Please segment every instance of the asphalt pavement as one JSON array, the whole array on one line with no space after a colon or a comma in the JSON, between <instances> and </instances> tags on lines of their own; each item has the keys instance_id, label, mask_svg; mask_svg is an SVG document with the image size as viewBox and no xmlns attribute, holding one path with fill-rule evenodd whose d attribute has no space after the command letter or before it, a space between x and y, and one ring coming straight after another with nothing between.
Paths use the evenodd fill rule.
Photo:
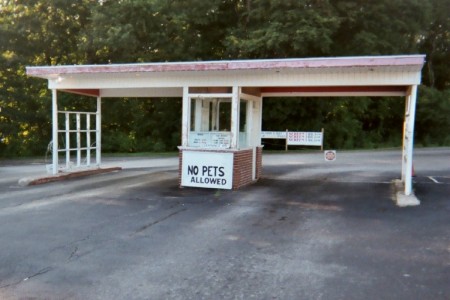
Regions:
<instances>
[{"instance_id":1,"label":"asphalt pavement","mask_svg":"<svg viewBox=\"0 0 450 300\"><path fill-rule=\"evenodd\" d=\"M450 148L415 149L415 193L422 203L417 207L398 208L393 201L393 180L400 177L401 155L400 150L378 151L338 151L336 162L325 162L322 152L263 154L263 177L259 182L235 191L178 187L178 157L104 158L105 166L123 167L121 171L32 186L19 186L19 178L39 176L46 167L39 161L0 161L0 299L450 299Z\"/></svg>"}]
</instances>

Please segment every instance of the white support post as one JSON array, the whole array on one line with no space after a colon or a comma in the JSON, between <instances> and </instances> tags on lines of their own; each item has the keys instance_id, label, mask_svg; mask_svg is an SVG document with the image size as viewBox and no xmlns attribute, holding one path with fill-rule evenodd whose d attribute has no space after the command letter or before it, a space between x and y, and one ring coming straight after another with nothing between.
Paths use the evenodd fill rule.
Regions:
<instances>
[{"instance_id":1,"label":"white support post","mask_svg":"<svg viewBox=\"0 0 450 300\"><path fill-rule=\"evenodd\" d=\"M253 101L253 110L252 115L253 113L252 124L252 136L253 134L252 140L253 146L252 144L253 150L253 180L256 180L256 166L258 162L256 160L256 152L257 154L256 147L257 147L262 145L261 141L262 119L262 107L263 101L262 97L259 97Z\"/></svg>"},{"instance_id":2,"label":"white support post","mask_svg":"<svg viewBox=\"0 0 450 300\"><path fill-rule=\"evenodd\" d=\"M263 100L262 96L258 102L257 108L257 112L258 116L256 119L257 125L255 125L256 130L257 129L255 133L257 137L258 141L258 145L262 145L261 141L262 123L262 118L263 104Z\"/></svg>"},{"instance_id":3,"label":"white support post","mask_svg":"<svg viewBox=\"0 0 450 300\"><path fill-rule=\"evenodd\" d=\"M407 109L405 113L406 118L405 131L406 152L404 157L405 161L405 175L404 182L405 188L404 192L406 196L411 195L412 191L412 182L413 148L414 126L415 120L415 116L417 93L417 85L413 85L410 90L409 96L407 98Z\"/></svg>"},{"instance_id":4,"label":"white support post","mask_svg":"<svg viewBox=\"0 0 450 300\"><path fill-rule=\"evenodd\" d=\"M406 119L408 118L406 115L406 113L408 105L408 100L409 96L407 96L405 102L406 102L405 109L405 116L403 124L403 131L402 150L402 162L401 177L401 181L404 182L405 182L406 167L406 155L407 151L406 134Z\"/></svg>"},{"instance_id":5,"label":"white support post","mask_svg":"<svg viewBox=\"0 0 450 300\"><path fill-rule=\"evenodd\" d=\"M239 110L240 106L239 89L237 86L233 86L232 89L232 93L231 114L231 148L234 149L238 149L239 147L239 114L240 116Z\"/></svg>"},{"instance_id":6,"label":"white support post","mask_svg":"<svg viewBox=\"0 0 450 300\"><path fill-rule=\"evenodd\" d=\"M59 169L58 162L58 114L57 95L57 91L56 89L52 89L52 174L55 175L58 173L58 167Z\"/></svg>"},{"instance_id":7,"label":"white support post","mask_svg":"<svg viewBox=\"0 0 450 300\"><path fill-rule=\"evenodd\" d=\"M77 167L80 167L81 163L81 139L80 134L81 130L80 113L76 113L76 136L77 154Z\"/></svg>"},{"instance_id":8,"label":"white support post","mask_svg":"<svg viewBox=\"0 0 450 300\"><path fill-rule=\"evenodd\" d=\"M90 131L90 121L91 115L92 114L88 113L86 115L86 166L88 166L89 168L91 161L91 150L90 146L91 142Z\"/></svg>"},{"instance_id":9,"label":"white support post","mask_svg":"<svg viewBox=\"0 0 450 300\"><path fill-rule=\"evenodd\" d=\"M247 147L251 147L252 149L252 180L256 180L256 151L255 136L254 123L253 119L254 117L254 113L255 101L249 99L247 100L246 113L246 127Z\"/></svg>"},{"instance_id":10,"label":"white support post","mask_svg":"<svg viewBox=\"0 0 450 300\"><path fill-rule=\"evenodd\" d=\"M246 111L246 132L247 142L247 146L251 147L255 147L254 140L253 119L253 115L254 101L247 100Z\"/></svg>"},{"instance_id":11,"label":"white support post","mask_svg":"<svg viewBox=\"0 0 450 300\"><path fill-rule=\"evenodd\" d=\"M101 97L97 97L97 103L96 122L96 164L99 168L101 164L101 116Z\"/></svg>"},{"instance_id":12,"label":"white support post","mask_svg":"<svg viewBox=\"0 0 450 300\"><path fill-rule=\"evenodd\" d=\"M189 130L190 112L190 106L189 89L186 85L183 89L182 110L182 142L181 140L182 147L187 147L188 145Z\"/></svg>"},{"instance_id":13,"label":"white support post","mask_svg":"<svg viewBox=\"0 0 450 300\"><path fill-rule=\"evenodd\" d=\"M67 112L65 114L65 130L66 148L66 170L68 170L70 166L70 114L71 113Z\"/></svg>"},{"instance_id":14,"label":"white support post","mask_svg":"<svg viewBox=\"0 0 450 300\"><path fill-rule=\"evenodd\" d=\"M257 99L256 101L252 101L252 136L251 141L252 145L256 147L260 145L260 139L261 135L259 125L259 119L258 121L259 115L259 102Z\"/></svg>"}]
</instances>

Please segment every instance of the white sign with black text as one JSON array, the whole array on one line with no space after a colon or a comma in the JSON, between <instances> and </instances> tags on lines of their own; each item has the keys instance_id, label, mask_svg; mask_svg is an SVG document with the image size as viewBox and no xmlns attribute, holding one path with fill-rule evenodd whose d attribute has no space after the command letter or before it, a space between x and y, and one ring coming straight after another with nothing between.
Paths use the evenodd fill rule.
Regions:
<instances>
[{"instance_id":1,"label":"white sign with black text","mask_svg":"<svg viewBox=\"0 0 450 300\"><path fill-rule=\"evenodd\" d=\"M261 134L261 138L264 139L286 139L287 133L286 131L262 131Z\"/></svg>"},{"instance_id":2,"label":"white sign with black text","mask_svg":"<svg viewBox=\"0 0 450 300\"><path fill-rule=\"evenodd\" d=\"M287 140L287 144L290 145L296 145L315 146L321 146L323 143L323 133L321 132L288 132Z\"/></svg>"},{"instance_id":3,"label":"white sign with black text","mask_svg":"<svg viewBox=\"0 0 450 300\"><path fill-rule=\"evenodd\" d=\"M196 151L183 151L182 166L182 180L181 185L188 187L196 187L211 188L228 189L232 189L233 167L233 153L206 152Z\"/></svg>"}]
</instances>

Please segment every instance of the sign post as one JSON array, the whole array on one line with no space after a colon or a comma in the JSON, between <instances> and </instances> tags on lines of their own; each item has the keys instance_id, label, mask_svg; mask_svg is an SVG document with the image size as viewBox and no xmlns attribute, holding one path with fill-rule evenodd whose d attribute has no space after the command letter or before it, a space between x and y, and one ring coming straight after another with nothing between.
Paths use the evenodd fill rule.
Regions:
<instances>
[{"instance_id":1,"label":"sign post","mask_svg":"<svg viewBox=\"0 0 450 300\"><path fill-rule=\"evenodd\" d=\"M288 138L287 138L289 134L288 129L286 129L286 140L285 147L285 151L288 151Z\"/></svg>"},{"instance_id":2,"label":"sign post","mask_svg":"<svg viewBox=\"0 0 450 300\"><path fill-rule=\"evenodd\" d=\"M322 128L321 131L322 136L321 139L322 139L321 146L321 151L323 151L323 147L324 133L324 128Z\"/></svg>"}]
</instances>

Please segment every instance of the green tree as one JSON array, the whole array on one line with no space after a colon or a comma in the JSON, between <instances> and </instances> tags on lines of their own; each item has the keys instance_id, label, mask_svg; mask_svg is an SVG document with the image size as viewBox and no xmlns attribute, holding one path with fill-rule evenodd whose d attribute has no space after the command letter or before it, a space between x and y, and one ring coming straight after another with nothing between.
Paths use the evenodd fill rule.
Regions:
<instances>
[{"instance_id":1,"label":"green tree","mask_svg":"<svg viewBox=\"0 0 450 300\"><path fill-rule=\"evenodd\" d=\"M442 90L450 88L450 14L450 0L431 0L432 8L432 16L428 21L426 28L428 29L421 38L421 42L420 47L422 52L427 54L427 63L424 72L424 82L429 86Z\"/></svg>"},{"instance_id":2,"label":"green tree","mask_svg":"<svg viewBox=\"0 0 450 300\"><path fill-rule=\"evenodd\" d=\"M0 5L0 87L0 106L3 110L0 114L0 131L3 141L0 145L1 155L19 155L44 154L47 143L51 140L50 133L50 103L46 83L41 80L26 78L25 71L25 65L49 65L82 63L85 57L84 53L77 50L83 38L80 34L89 17L89 12L93 2L88 0L80 0L68 2L61 0L32 0L25 2L3 0Z\"/></svg>"},{"instance_id":3,"label":"green tree","mask_svg":"<svg viewBox=\"0 0 450 300\"><path fill-rule=\"evenodd\" d=\"M229 33L224 42L229 57L236 58L274 58L320 56L329 55L333 43L332 36L340 22L332 5L326 0L289 1L279 0L248 0L237 7L239 14L239 23L235 26L229 27Z\"/></svg>"},{"instance_id":4,"label":"green tree","mask_svg":"<svg viewBox=\"0 0 450 300\"><path fill-rule=\"evenodd\" d=\"M335 31L332 38L334 42L333 55L384 55L418 53L418 42L420 38L424 33L425 24L430 19L430 2L418 0L381 0L375 1L353 0L336 0L332 3L339 15L340 23L339 29Z\"/></svg>"},{"instance_id":5,"label":"green tree","mask_svg":"<svg viewBox=\"0 0 450 300\"><path fill-rule=\"evenodd\" d=\"M50 95L43 80L32 79L25 76L25 65L83 64L209 60L249 58L274 58L423 53L427 54L427 64L424 70L424 84L431 88L421 87L418 105L416 141L425 145L448 144L448 95L450 75L449 0L384 0L374 1L352 0L127 0L116 1L110 0L32 0L26 1L0 0L0 151L0 155L19 155L42 154L51 138ZM320 99L265 99L263 127L269 130L318 130L325 126L328 143L335 147L374 147L378 145L397 145L400 138L405 102L400 98ZM141 151L174 149L179 142L180 110L180 99L108 99L108 108L104 110L104 149L110 151ZM83 97L60 93L60 109L93 110L95 102Z\"/></svg>"},{"instance_id":6,"label":"green tree","mask_svg":"<svg viewBox=\"0 0 450 300\"><path fill-rule=\"evenodd\" d=\"M418 103L417 107L415 133L416 131L415 139L416 143L425 146L437 146L450 145L450 137L449 133L450 127L450 89L443 91L438 91L437 89L424 86L422 86L419 91Z\"/></svg>"}]
</instances>

